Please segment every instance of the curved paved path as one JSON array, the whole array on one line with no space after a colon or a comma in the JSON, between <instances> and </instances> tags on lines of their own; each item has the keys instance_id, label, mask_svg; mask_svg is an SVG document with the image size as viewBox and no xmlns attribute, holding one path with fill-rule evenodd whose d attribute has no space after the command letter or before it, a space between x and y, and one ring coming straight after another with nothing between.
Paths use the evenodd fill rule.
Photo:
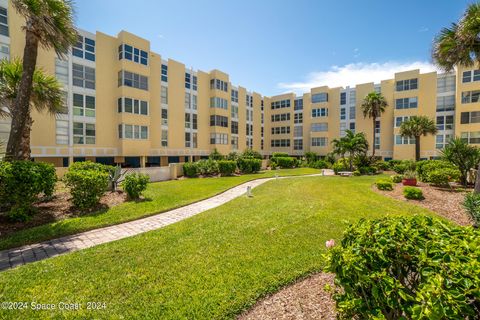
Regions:
<instances>
[{"instance_id":1,"label":"curved paved path","mask_svg":"<svg viewBox=\"0 0 480 320\"><path fill-rule=\"evenodd\" d=\"M276 178L263 178L244 183L215 196L192 204L144 218L107 227L92 230L76 234L21 247L0 251L0 271L62 254L79 250L114 241L161 228L214 208L230 201L246 193L247 187L254 188ZM311 175L279 177L278 179L318 176L322 174L315 174ZM329 171L324 175L332 175Z\"/></svg>"}]
</instances>

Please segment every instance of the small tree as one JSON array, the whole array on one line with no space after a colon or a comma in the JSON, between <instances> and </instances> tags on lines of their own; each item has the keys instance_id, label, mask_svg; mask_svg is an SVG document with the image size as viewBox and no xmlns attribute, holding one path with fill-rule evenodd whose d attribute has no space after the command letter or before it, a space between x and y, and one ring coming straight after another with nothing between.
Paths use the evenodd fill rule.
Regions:
<instances>
[{"instance_id":1,"label":"small tree","mask_svg":"<svg viewBox=\"0 0 480 320\"><path fill-rule=\"evenodd\" d=\"M349 156L349 166L351 172L353 169L353 160L356 156L361 155L366 153L368 149L368 142L364 134L365 133L355 133L350 130L346 130L346 135L339 139L334 139L332 142L334 146L334 152L341 155L343 159L348 152Z\"/></svg>"},{"instance_id":2,"label":"small tree","mask_svg":"<svg viewBox=\"0 0 480 320\"><path fill-rule=\"evenodd\" d=\"M364 99L361 106L364 118L370 118L372 121L373 138L372 143L372 157L376 156L375 155L375 147L376 131L375 133L376 120L385 110L388 105L385 98L383 97L381 93L371 92Z\"/></svg>"},{"instance_id":3,"label":"small tree","mask_svg":"<svg viewBox=\"0 0 480 320\"><path fill-rule=\"evenodd\" d=\"M449 141L443 150L439 151L443 160L450 162L458 168L460 172L460 182L465 186L467 185L468 181L469 174L472 169L477 167L480 162L480 150L475 147L470 145L462 139L457 137Z\"/></svg>"},{"instance_id":4,"label":"small tree","mask_svg":"<svg viewBox=\"0 0 480 320\"><path fill-rule=\"evenodd\" d=\"M416 161L420 160L420 136L426 136L429 134L433 135L437 133L437 129L434 121L426 116L412 116L407 120L402 123L400 129L400 134L402 137L415 138L415 157Z\"/></svg>"}]
</instances>

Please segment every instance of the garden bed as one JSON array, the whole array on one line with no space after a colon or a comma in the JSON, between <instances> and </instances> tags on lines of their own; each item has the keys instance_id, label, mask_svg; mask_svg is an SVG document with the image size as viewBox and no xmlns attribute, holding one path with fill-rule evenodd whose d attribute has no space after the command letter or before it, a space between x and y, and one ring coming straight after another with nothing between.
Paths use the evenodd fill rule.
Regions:
<instances>
[{"instance_id":1,"label":"garden bed","mask_svg":"<svg viewBox=\"0 0 480 320\"><path fill-rule=\"evenodd\" d=\"M422 190L424 198L423 200L409 200L404 197L403 192L404 187L401 183L395 184L393 191L382 191L373 186L374 191L387 196L403 201L416 204L425 208L429 209L446 218L460 225L465 226L472 225L472 222L462 204L467 191L464 189L456 186L451 189L432 186L426 183L418 182L417 186Z\"/></svg>"}]
</instances>

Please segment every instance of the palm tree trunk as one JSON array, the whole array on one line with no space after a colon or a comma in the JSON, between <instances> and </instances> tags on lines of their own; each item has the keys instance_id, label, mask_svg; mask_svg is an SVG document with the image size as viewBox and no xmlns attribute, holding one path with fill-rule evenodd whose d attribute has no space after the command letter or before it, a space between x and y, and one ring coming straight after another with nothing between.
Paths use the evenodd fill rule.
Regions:
<instances>
[{"instance_id":1,"label":"palm tree trunk","mask_svg":"<svg viewBox=\"0 0 480 320\"><path fill-rule=\"evenodd\" d=\"M33 76L36 66L38 51L38 38L33 32L29 31L29 22L27 22L26 39L26 43L24 48L23 63L23 69L22 76L19 87L18 94L14 102L12 120L6 152L5 158L9 161L14 160L25 160L30 158L30 147L25 147L24 138L25 134L24 130L30 116L30 99L32 88Z\"/></svg>"},{"instance_id":2,"label":"palm tree trunk","mask_svg":"<svg viewBox=\"0 0 480 320\"><path fill-rule=\"evenodd\" d=\"M420 159L420 136L416 136L418 137L415 137L415 157L416 161L419 161Z\"/></svg>"},{"instance_id":3,"label":"palm tree trunk","mask_svg":"<svg viewBox=\"0 0 480 320\"><path fill-rule=\"evenodd\" d=\"M372 160L375 156L375 142L376 134L375 130L376 122L376 118L373 118L373 136L372 147L373 145L372 150Z\"/></svg>"},{"instance_id":4,"label":"palm tree trunk","mask_svg":"<svg viewBox=\"0 0 480 320\"><path fill-rule=\"evenodd\" d=\"M25 158L25 160L30 158L31 153L30 142L31 133L33 122L33 120L30 114L31 113L28 113L23 132L22 139L20 147L22 154L27 155L29 156Z\"/></svg>"},{"instance_id":5,"label":"palm tree trunk","mask_svg":"<svg viewBox=\"0 0 480 320\"><path fill-rule=\"evenodd\" d=\"M480 164L479 164L476 175L474 191L474 193L480 193Z\"/></svg>"}]
</instances>

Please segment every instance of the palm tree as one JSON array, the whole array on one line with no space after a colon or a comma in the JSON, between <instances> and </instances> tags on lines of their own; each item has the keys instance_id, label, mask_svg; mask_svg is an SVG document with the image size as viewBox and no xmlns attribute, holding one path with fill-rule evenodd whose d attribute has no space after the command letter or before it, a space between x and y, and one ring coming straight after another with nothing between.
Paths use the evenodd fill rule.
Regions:
<instances>
[{"instance_id":1,"label":"palm tree","mask_svg":"<svg viewBox=\"0 0 480 320\"><path fill-rule=\"evenodd\" d=\"M470 177L471 168L475 168L480 161L480 150L476 147L470 145L460 137L457 137L450 140L446 146L440 152L442 159L451 163L457 167L461 173L460 178L461 183L466 187Z\"/></svg>"},{"instance_id":2,"label":"palm tree","mask_svg":"<svg viewBox=\"0 0 480 320\"><path fill-rule=\"evenodd\" d=\"M376 134L375 130L376 124L376 119L381 116L385 109L388 105L385 98L383 97L381 93L371 92L364 99L361 106L364 118L368 118L372 119L373 138L372 143L372 159L375 155L375 144Z\"/></svg>"},{"instance_id":3,"label":"palm tree","mask_svg":"<svg viewBox=\"0 0 480 320\"><path fill-rule=\"evenodd\" d=\"M27 159L30 157L30 152L29 139L31 127L30 107L33 84L33 79L35 71L39 45L46 49L52 49L61 57L65 56L69 49L77 40L77 33L74 27L73 20L73 9L71 0L12 0L12 4L18 13L25 18L26 23L23 28L26 34L24 51L23 56L23 71L19 84L17 94L13 102L12 109L15 115L12 119L11 128L6 153L6 160Z\"/></svg>"},{"instance_id":4,"label":"palm tree","mask_svg":"<svg viewBox=\"0 0 480 320\"><path fill-rule=\"evenodd\" d=\"M433 44L432 56L434 61L438 67L447 71L453 70L455 66L459 65L464 66L473 66L475 63L480 64L480 40L479 36L480 30L480 3L473 3L468 6L463 16L457 23L453 23L450 28L444 28L435 38ZM475 185L474 193L480 193L480 176L478 173ZM480 164L479 162L477 172L480 172Z\"/></svg>"},{"instance_id":5,"label":"palm tree","mask_svg":"<svg viewBox=\"0 0 480 320\"><path fill-rule=\"evenodd\" d=\"M418 162L420 158L420 136L426 136L429 134L435 135L438 130L434 121L426 116L412 116L407 120L402 123L400 129L400 134L402 137L413 138L415 139L415 158Z\"/></svg>"},{"instance_id":6,"label":"palm tree","mask_svg":"<svg viewBox=\"0 0 480 320\"><path fill-rule=\"evenodd\" d=\"M334 148L333 152L340 155L343 159L346 153L350 154L349 155L349 164L350 170L353 170L353 159L357 156L362 154L366 154L368 147L368 142L364 134L365 133L355 133L350 130L346 130L346 135L339 139L334 139L332 142Z\"/></svg>"},{"instance_id":7,"label":"palm tree","mask_svg":"<svg viewBox=\"0 0 480 320\"><path fill-rule=\"evenodd\" d=\"M32 79L33 79L29 108L27 114L26 124L22 137L30 151L30 129L33 122L30 113L32 107L41 112L46 111L52 114L59 112L64 107L63 92L60 85L55 77L45 74L41 69L35 69ZM18 96L20 84L22 78L23 70L22 62L16 58L10 62L4 58L0 63L0 110L4 110L0 113L0 117L6 117L11 114L15 116L11 117L13 122L16 117L15 108L15 100Z\"/></svg>"}]
</instances>

